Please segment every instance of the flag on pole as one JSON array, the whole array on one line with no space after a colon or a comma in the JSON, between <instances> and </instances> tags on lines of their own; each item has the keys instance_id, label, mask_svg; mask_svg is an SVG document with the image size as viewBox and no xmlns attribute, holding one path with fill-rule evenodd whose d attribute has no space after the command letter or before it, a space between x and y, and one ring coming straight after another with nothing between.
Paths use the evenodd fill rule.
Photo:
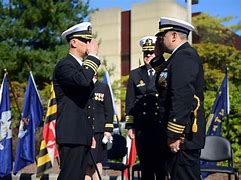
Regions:
<instances>
[{"instance_id":1,"label":"flag on pole","mask_svg":"<svg viewBox=\"0 0 241 180\"><path fill-rule=\"evenodd\" d=\"M207 124L208 124L207 129L207 135L210 135L221 136L222 123L222 119L229 114L230 109L229 100L229 95L228 78L228 74L226 73L224 78L220 87L213 106L212 109L210 116L209 116Z\"/></svg>"},{"instance_id":2,"label":"flag on pole","mask_svg":"<svg viewBox=\"0 0 241 180\"><path fill-rule=\"evenodd\" d=\"M48 103L48 108L47 110L45 122L43 130L43 139L41 143L40 151L37 164L37 176L41 176L44 172L45 171L53 167L54 165L54 159L58 157L59 156L57 148L57 146L55 138L55 129L57 113L57 104L54 90L53 83L51 86L50 99Z\"/></svg>"},{"instance_id":3,"label":"flag on pole","mask_svg":"<svg viewBox=\"0 0 241 180\"><path fill-rule=\"evenodd\" d=\"M220 87L213 106L211 112L211 113L208 118L207 126L206 135L217 136L222 136L222 119L229 114L230 109L229 100L229 95L228 78L228 74L226 73L224 78ZM200 165L202 166L211 165L215 165L216 163L214 162L200 161ZM211 173L201 173L203 179L204 179Z\"/></svg>"},{"instance_id":4,"label":"flag on pole","mask_svg":"<svg viewBox=\"0 0 241 180\"><path fill-rule=\"evenodd\" d=\"M114 115L117 115L117 112L114 101L114 96L110 82L109 74L107 70L105 69L103 80L103 83L107 84L109 87L111 95L114 112Z\"/></svg>"},{"instance_id":5,"label":"flag on pole","mask_svg":"<svg viewBox=\"0 0 241 180\"><path fill-rule=\"evenodd\" d=\"M134 137L131 141L131 146L128 159L128 164L129 166L133 166L136 160L136 153L137 155L136 146L135 139Z\"/></svg>"},{"instance_id":6,"label":"flag on pole","mask_svg":"<svg viewBox=\"0 0 241 180\"><path fill-rule=\"evenodd\" d=\"M20 124L18 136L18 140L16 150L14 169L13 173L15 174L19 171L26 166L35 162L35 134L36 128L38 128L43 119L44 113L42 105L40 99L32 73L30 72L28 83L25 94L24 104L22 112L22 118L20 122Z\"/></svg>"},{"instance_id":7,"label":"flag on pole","mask_svg":"<svg viewBox=\"0 0 241 180\"><path fill-rule=\"evenodd\" d=\"M120 131L118 116L114 100L115 99L114 96L110 81L109 74L107 70L105 69L103 80L103 83L107 84L109 87L111 95L113 108L114 112L114 116L115 118L113 122L114 127L113 129L113 133L119 133L121 136L121 129Z\"/></svg>"},{"instance_id":8,"label":"flag on pole","mask_svg":"<svg viewBox=\"0 0 241 180\"><path fill-rule=\"evenodd\" d=\"M11 119L10 102L9 91L8 86L7 73L5 73L4 76L0 91L0 177L3 177L8 175L11 174L12 168L12 160L13 162L12 153L12 138Z\"/></svg>"},{"instance_id":9,"label":"flag on pole","mask_svg":"<svg viewBox=\"0 0 241 180\"><path fill-rule=\"evenodd\" d=\"M129 136L126 137L127 145L128 152L127 153L127 157L124 157L123 160L123 162L126 158L127 160L127 161L123 163L126 163L129 167L133 166L136 160L136 156L137 152L136 149L135 138L131 139L129 137ZM128 173L128 169L126 169L125 168L124 175L126 178L126 180L128 180L129 176Z\"/></svg>"}]
</instances>

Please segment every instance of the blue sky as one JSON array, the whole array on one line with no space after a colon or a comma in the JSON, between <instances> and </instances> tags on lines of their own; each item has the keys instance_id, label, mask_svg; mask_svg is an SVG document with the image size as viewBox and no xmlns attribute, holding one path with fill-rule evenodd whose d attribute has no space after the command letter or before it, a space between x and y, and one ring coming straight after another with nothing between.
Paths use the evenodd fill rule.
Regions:
<instances>
[{"instance_id":1,"label":"blue sky","mask_svg":"<svg viewBox=\"0 0 241 180\"><path fill-rule=\"evenodd\" d=\"M199 0L198 4L192 6L192 12L203 12L215 17L222 17L233 16L234 18L233 20L224 24L227 25L241 23L241 0ZM130 10L133 3L146 2L149 0L90 0L90 6L93 8L97 8L101 9L113 7L119 7L123 9L124 10ZM186 7L186 5L185 0L177 0L178 3L185 7ZM238 34L241 35L241 31L239 31Z\"/></svg>"}]
</instances>

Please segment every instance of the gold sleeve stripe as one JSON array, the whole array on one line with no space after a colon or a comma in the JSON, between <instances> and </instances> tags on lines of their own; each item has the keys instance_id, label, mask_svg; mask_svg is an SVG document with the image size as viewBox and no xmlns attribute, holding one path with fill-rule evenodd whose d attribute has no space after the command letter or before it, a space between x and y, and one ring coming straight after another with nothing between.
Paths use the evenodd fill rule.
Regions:
<instances>
[{"instance_id":1,"label":"gold sleeve stripe","mask_svg":"<svg viewBox=\"0 0 241 180\"><path fill-rule=\"evenodd\" d=\"M94 62L90 60L86 59L84 62L84 64L86 64L87 66L87 64L92 66L97 69L98 67L98 65Z\"/></svg>"},{"instance_id":2,"label":"gold sleeve stripe","mask_svg":"<svg viewBox=\"0 0 241 180\"><path fill-rule=\"evenodd\" d=\"M132 120L127 120L126 123L134 123L134 121Z\"/></svg>"},{"instance_id":3,"label":"gold sleeve stripe","mask_svg":"<svg viewBox=\"0 0 241 180\"><path fill-rule=\"evenodd\" d=\"M168 123L168 128L170 128L170 129L178 131L183 132L184 129L180 128L178 128L169 124Z\"/></svg>"},{"instance_id":4,"label":"gold sleeve stripe","mask_svg":"<svg viewBox=\"0 0 241 180\"><path fill-rule=\"evenodd\" d=\"M112 124L105 124L105 127L108 128L113 128L115 126Z\"/></svg>"},{"instance_id":5,"label":"gold sleeve stripe","mask_svg":"<svg viewBox=\"0 0 241 180\"><path fill-rule=\"evenodd\" d=\"M134 123L134 117L132 116L127 116L125 117L126 123Z\"/></svg>"},{"instance_id":6,"label":"gold sleeve stripe","mask_svg":"<svg viewBox=\"0 0 241 180\"><path fill-rule=\"evenodd\" d=\"M154 67L155 71L158 72L159 72L160 68L160 64L159 66Z\"/></svg>"},{"instance_id":7,"label":"gold sleeve stripe","mask_svg":"<svg viewBox=\"0 0 241 180\"><path fill-rule=\"evenodd\" d=\"M169 121L168 124L168 126L171 125L181 129L184 129L185 127L185 126L174 123Z\"/></svg>"},{"instance_id":8,"label":"gold sleeve stripe","mask_svg":"<svg viewBox=\"0 0 241 180\"><path fill-rule=\"evenodd\" d=\"M132 116L126 116L125 118L126 120L133 119L135 118Z\"/></svg>"},{"instance_id":9,"label":"gold sleeve stripe","mask_svg":"<svg viewBox=\"0 0 241 180\"><path fill-rule=\"evenodd\" d=\"M93 69L94 72L97 72L98 67L97 64L92 61L88 60L85 60L84 63L84 65L88 66Z\"/></svg>"},{"instance_id":10,"label":"gold sleeve stripe","mask_svg":"<svg viewBox=\"0 0 241 180\"><path fill-rule=\"evenodd\" d=\"M90 67L96 74L97 70L96 68L95 70L95 66L94 68L91 64L87 64L86 62L85 66ZM87 68L86 67L86 69L87 69Z\"/></svg>"},{"instance_id":11,"label":"gold sleeve stripe","mask_svg":"<svg viewBox=\"0 0 241 180\"><path fill-rule=\"evenodd\" d=\"M171 131L176 133L181 134L183 133L183 131L179 131L171 129L172 128L167 127L167 129Z\"/></svg>"}]
</instances>

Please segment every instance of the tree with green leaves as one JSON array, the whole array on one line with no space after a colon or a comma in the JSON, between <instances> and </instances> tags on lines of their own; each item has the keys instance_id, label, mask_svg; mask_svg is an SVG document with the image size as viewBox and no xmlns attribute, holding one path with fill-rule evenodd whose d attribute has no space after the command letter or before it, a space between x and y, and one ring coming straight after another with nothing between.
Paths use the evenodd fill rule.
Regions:
<instances>
[{"instance_id":1,"label":"tree with green leaves","mask_svg":"<svg viewBox=\"0 0 241 180\"><path fill-rule=\"evenodd\" d=\"M241 51L236 49L234 45L234 40L237 35L234 32L241 29L241 24L225 27L221 23L228 21L233 17L219 18L212 17L206 14L201 14L192 18L196 29L196 33L194 37L198 37L199 42L192 45L196 48L204 62L205 78L205 103L206 117L210 116L209 115L220 86L225 74L226 68L228 68L229 82L230 113L229 118L224 118L222 125L222 135L228 138L232 144L234 151L234 157L235 163L239 168L241 164L241 151L239 147L241 143Z\"/></svg>"},{"instance_id":2,"label":"tree with green leaves","mask_svg":"<svg viewBox=\"0 0 241 180\"><path fill-rule=\"evenodd\" d=\"M84 21L93 10L89 8L89 1L73 0L62 1L48 0L33 0L29 1L23 0L12 0L7 2L2 0L0 3L0 29L1 27L0 36L0 54L1 72L5 68L7 69L12 80L15 80L21 82L25 81L30 69L32 70L37 83L42 86L44 82L48 82L51 80L53 68L57 61L67 53L66 48L60 37L62 31L75 24Z\"/></svg>"},{"instance_id":3,"label":"tree with green leaves","mask_svg":"<svg viewBox=\"0 0 241 180\"><path fill-rule=\"evenodd\" d=\"M0 1L0 69L3 75L5 69L8 71L9 79L12 83L11 91L15 90L15 98L11 93L11 110L13 117L11 126L14 128L13 138L14 151L15 149L17 134L17 129L21 115L21 111L27 79L30 70L32 70L36 83L38 86L44 107L47 107L47 102L49 97L50 87L50 80L51 82L54 67L58 60L66 55L67 51L67 44L62 42L62 40L60 36L63 31L73 25L88 20L88 15L94 10L89 7L89 0L84 1L78 0L63 0L59 1L53 0L10 0L8 1ZM39 151L39 146L35 148Z\"/></svg>"}]
</instances>

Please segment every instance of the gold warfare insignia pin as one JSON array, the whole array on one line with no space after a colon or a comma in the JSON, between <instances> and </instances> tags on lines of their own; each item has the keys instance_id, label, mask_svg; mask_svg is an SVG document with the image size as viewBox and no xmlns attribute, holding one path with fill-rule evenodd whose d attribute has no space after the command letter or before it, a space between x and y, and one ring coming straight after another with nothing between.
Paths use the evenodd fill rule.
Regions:
<instances>
[{"instance_id":1,"label":"gold warfare insignia pin","mask_svg":"<svg viewBox=\"0 0 241 180\"><path fill-rule=\"evenodd\" d=\"M146 46L151 46L153 43L152 39L148 38L145 43Z\"/></svg>"}]
</instances>

